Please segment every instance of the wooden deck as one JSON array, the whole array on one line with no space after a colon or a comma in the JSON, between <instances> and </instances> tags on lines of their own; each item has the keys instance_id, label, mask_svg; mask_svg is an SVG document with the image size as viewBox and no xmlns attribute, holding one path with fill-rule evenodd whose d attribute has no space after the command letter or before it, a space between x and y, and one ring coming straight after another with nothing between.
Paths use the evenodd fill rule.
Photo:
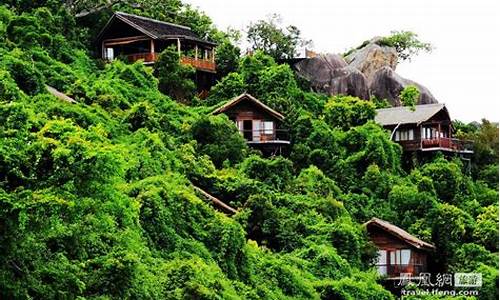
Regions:
<instances>
[{"instance_id":1,"label":"wooden deck","mask_svg":"<svg viewBox=\"0 0 500 300\"><path fill-rule=\"evenodd\" d=\"M402 146L404 151L445 151L461 153L473 153L473 146L472 141L464 140L453 138L448 138L440 137L442 138L412 140L406 141L397 141Z\"/></svg>"},{"instance_id":2,"label":"wooden deck","mask_svg":"<svg viewBox=\"0 0 500 300\"><path fill-rule=\"evenodd\" d=\"M282 129L276 129L267 131L267 130L262 129L260 130L240 130L240 132L247 141L248 144L286 144L290 144L290 142L288 134L288 130Z\"/></svg>"},{"instance_id":3,"label":"wooden deck","mask_svg":"<svg viewBox=\"0 0 500 300\"><path fill-rule=\"evenodd\" d=\"M214 61L203 59L196 59L191 57L183 56L181 58L181 63L185 65L191 65L196 69L202 71L216 73L216 65ZM143 60L145 64L146 63L154 63L158 59L159 53L154 52L152 53L136 53L128 55L127 54L127 58L129 62L134 62L139 60Z\"/></svg>"}]
</instances>

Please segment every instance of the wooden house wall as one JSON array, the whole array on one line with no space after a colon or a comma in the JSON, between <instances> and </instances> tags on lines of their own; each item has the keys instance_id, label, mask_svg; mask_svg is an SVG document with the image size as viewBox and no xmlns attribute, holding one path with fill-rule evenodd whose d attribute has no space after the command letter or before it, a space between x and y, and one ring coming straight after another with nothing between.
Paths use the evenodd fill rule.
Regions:
<instances>
[{"instance_id":1,"label":"wooden house wall","mask_svg":"<svg viewBox=\"0 0 500 300\"><path fill-rule=\"evenodd\" d=\"M405 242L401 240L394 237L394 236L379 228L371 225L368 229L369 236L372 242L380 249L408 249L412 246Z\"/></svg>"},{"instance_id":2,"label":"wooden house wall","mask_svg":"<svg viewBox=\"0 0 500 300\"><path fill-rule=\"evenodd\" d=\"M417 264L422 264L423 266L418 271L423 271L427 270L427 266L428 254L426 251L422 250L416 248L410 244L375 226L369 226L368 231L369 236L371 240L376 246L378 249L383 250L392 251L402 249L410 249L411 251L410 261L409 262L410 266L403 270L404 272L413 273L417 272L417 269L412 265Z\"/></svg>"},{"instance_id":3,"label":"wooden house wall","mask_svg":"<svg viewBox=\"0 0 500 300\"><path fill-rule=\"evenodd\" d=\"M435 123L450 124L451 122L449 115L443 110L441 110L432 117L427 121L424 123Z\"/></svg>"}]
</instances>

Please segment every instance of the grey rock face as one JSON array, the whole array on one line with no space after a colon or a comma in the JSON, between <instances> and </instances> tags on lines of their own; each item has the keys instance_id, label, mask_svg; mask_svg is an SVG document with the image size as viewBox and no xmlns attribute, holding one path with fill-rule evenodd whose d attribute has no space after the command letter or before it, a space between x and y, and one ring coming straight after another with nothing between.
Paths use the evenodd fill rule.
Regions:
<instances>
[{"instance_id":1,"label":"grey rock face","mask_svg":"<svg viewBox=\"0 0 500 300\"><path fill-rule=\"evenodd\" d=\"M295 64L294 67L298 75L308 80L314 91L331 95L343 94L355 96L364 99L369 99L368 81L363 73L354 67L348 65L340 56L333 54L321 54L316 57L303 60Z\"/></svg>"},{"instance_id":2,"label":"grey rock face","mask_svg":"<svg viewBox=\"0 0 500 300\"><path fill-rule=\"evenodd\" d=\"M408 85L415 85L420 91L420 96L418 104L427 104L438 103L438 102L429 90L425 87L411 80L404 78L397 74L395 71L386 65L375 72L369 86L370 94L380 99L387 99L392 106L402 106L399 97L400 92Z\"/></svg>"},{"instance_id":3,"label":"grey rock face","mask_svg":"<svg viewBox=\"0 0 500 300\"><path fill-rule=\"evenodd\" d=\"M308 80L314 91L330 95L344 94L358 97L362 99L369 99L371 95L381 99L387 99L392 106L402 106L399 97L401 91L408 85L415 85L420 91L420 98L418 104L422 104L439 103L427 88L411 80L402 77L395 72L398 60L398 56L396 50L391 47L378 45L377 42L380 38L375 37L360 48L355 50L344 58L338 55L332 54L322 54L312 58L305 59L295 64L294 67L298 75Z\"/></svg>"},{"instance_id":4,"label":"grey rock face","mask_svg":"<svg viewBox=\"0 0 500 300\"><path fill-rule=\"evenodd\" d=\"M393 47L381 46L376 43L378 39L376 38L371 40L368 44L361 48L354 51L345 57L345 61L350 65L358 69L366 76L369 81L371 81L376 71L385 66L387 66L394 70L396 69L398 58L396 50Z\"/></svg>"}]
</instances>

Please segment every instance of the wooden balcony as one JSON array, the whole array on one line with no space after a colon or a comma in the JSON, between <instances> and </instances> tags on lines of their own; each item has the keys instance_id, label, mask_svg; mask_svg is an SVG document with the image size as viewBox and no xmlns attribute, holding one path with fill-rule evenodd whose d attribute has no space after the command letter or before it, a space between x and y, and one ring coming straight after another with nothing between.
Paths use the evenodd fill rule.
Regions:
<instances>
[{"instance_id":1,"label":"wooden balcony","mask_svg":"<svg viewBox=\"0 0 500 300\"><path fill-rule=\"evenodd\" d=\"M404 151L415 151L419 150L424 151L444 151L462 153L473 153L473 145L472 141L456 139L457 138L446 138L443 137L439 138L427 139L423 139L396 141L402 146Z\"/></svg>"},{"instance_id":2,"label":"wooden balcony","mask_svg":"<svg viewBox=\"0 0 500 300\"><path fill-rule=\"evenodd\" d=\"M195 69L203 71L215 73L216 71L216 65L214 61L203 59L197 59L190 57L184 56L182 57L181 58L181 63L193 66Z\"/></svg>"},{"instance_id":3,"label":"wooden balcony","mask_svg":"<svg viewBox=\"0 0 500 300\"><path fill-rule=\"evenodd\" d=\"M378 270L381 275L387 276L387 278L398 278L404 274L410 274L411 277L418 277L422 273L426 272L426 267L422 264L383 264L381 265L376 265Z\"/></svg>"},{"instance_id":4,"label":"wooden balcony","mask_svg":"<svg viewBox=\"0 0 500 300\"><path fill-rule=\"evenodd\" d=\"M451 138L440 137L432 139L421 139L421 147L422 151L439 150L444 150L453 152L466 153L473 153L473 145L472 141L456 139L457 138Z\"/></svg>"},{"instance_id":5,"label":"wooden balcony","mask_svg":"<svg viewBox=\"0 0 500 300\"><path fill-rule=\"evenodd\" d=\"M187 65L191 65L196 69L202 71L216 73L216 65L214 61L203 59L196 59L191 57L183 56L181 58L181 63ZM139 60L143 60L147 64L154 63L157 59L160 53L153 52L155 53L148 52L150 53L137 53L131 54L126 56L129 62L134 62Z\"/></svg>"},{"instance_id":6,"label":"wooden balcony","mask_svg":"<svg viewBox=\"0 0 500 300\"><path fill-rule=\"evenodd\" d=\"M135 62L139 60L143 60L145 64L146 63L152 63L156 61L158 57L158 53L153 53L149 52L147 53L139 53L131 54L126 56L129 62Z\"/></svg>"},{"instance_id":7,"label":"wooden balcony","mask_svg":"<svg viewBox=\"0 0 500 300\"><path fill-rule=\"evenodd\" d=\"M288 133L288 130L282 129L266 130L263 129L259 130L240 130L241 133L246 140L248 144L290 144Z\"/></svg>"}]
</instances>

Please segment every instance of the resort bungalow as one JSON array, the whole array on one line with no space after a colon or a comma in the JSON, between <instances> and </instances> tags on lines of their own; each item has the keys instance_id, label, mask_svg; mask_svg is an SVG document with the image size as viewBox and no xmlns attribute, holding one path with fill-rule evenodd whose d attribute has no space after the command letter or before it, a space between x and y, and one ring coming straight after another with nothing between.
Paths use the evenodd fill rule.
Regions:
<instances>
[{"instance_id":1,"label":"resort bungalow","mask_svg":"<svg viewBox=\"0 0 500 300\"><path fill-rule=\"evenodd\" d=\"M410 152L418 151L423 152L441 151L451 153L468 154L472 154L472 142L458 139L453 137L454 130L450 116L447 109L443 103L436 104L416 105L414 111L409 107L395 107L380 109L376 111L375 121L387 129L391 131L391 138L402 146L403 151Z\"/></svg>"},{"instance_id":2,"label":"resort bungalow","mask_svg":"<svg viewBox=\"0 0 500 300\"><path fill-rule=\"evenodd\" d=\"M106 60L112 60L118 57L124 58L130 62L141 60L146 64L153 64L157 59L159 54L168 47L174 47L178 52L181 63L193 66L196 70L196 80L200 91L203 90L208 90L215 81L216 66L215 61L215 43L199 37L188 27L152 19L136 15L116 11L95 39L100 51L101 57Z\"/></svg>"},{"instance_id":3,"label":"resort bungalow","mask_svg":"<svg viewBox=\"0 0 500 300\"><path fill-rule=\"evenodd\" d=\"M216 114L225 113L229 119L233 121L249 145L262 151L263 153L271 155L281 154L285 147L290 144L288 137L288 131L282 128L282 124L284 117L282 114L272 109L251 95L244 93L228 102L211 113Z\"/></svg>"},{"instance_id":4,"label":"resort bungalow","mask_svg":"<svg viewBox=\"0 0 500 300\"><path fill-rule=\"evenodd\" d=\"M369 237L378 249L378 258L376 263L376 267L379 274L390 280L395 280L400 279L403 274L412 278L418 278L423 273L428 272L428 255L435 250L436 247L419 239L400 228L390 223L377 218L373 218L364 224L368 233Z\"/></svg>"}]
</instances>

